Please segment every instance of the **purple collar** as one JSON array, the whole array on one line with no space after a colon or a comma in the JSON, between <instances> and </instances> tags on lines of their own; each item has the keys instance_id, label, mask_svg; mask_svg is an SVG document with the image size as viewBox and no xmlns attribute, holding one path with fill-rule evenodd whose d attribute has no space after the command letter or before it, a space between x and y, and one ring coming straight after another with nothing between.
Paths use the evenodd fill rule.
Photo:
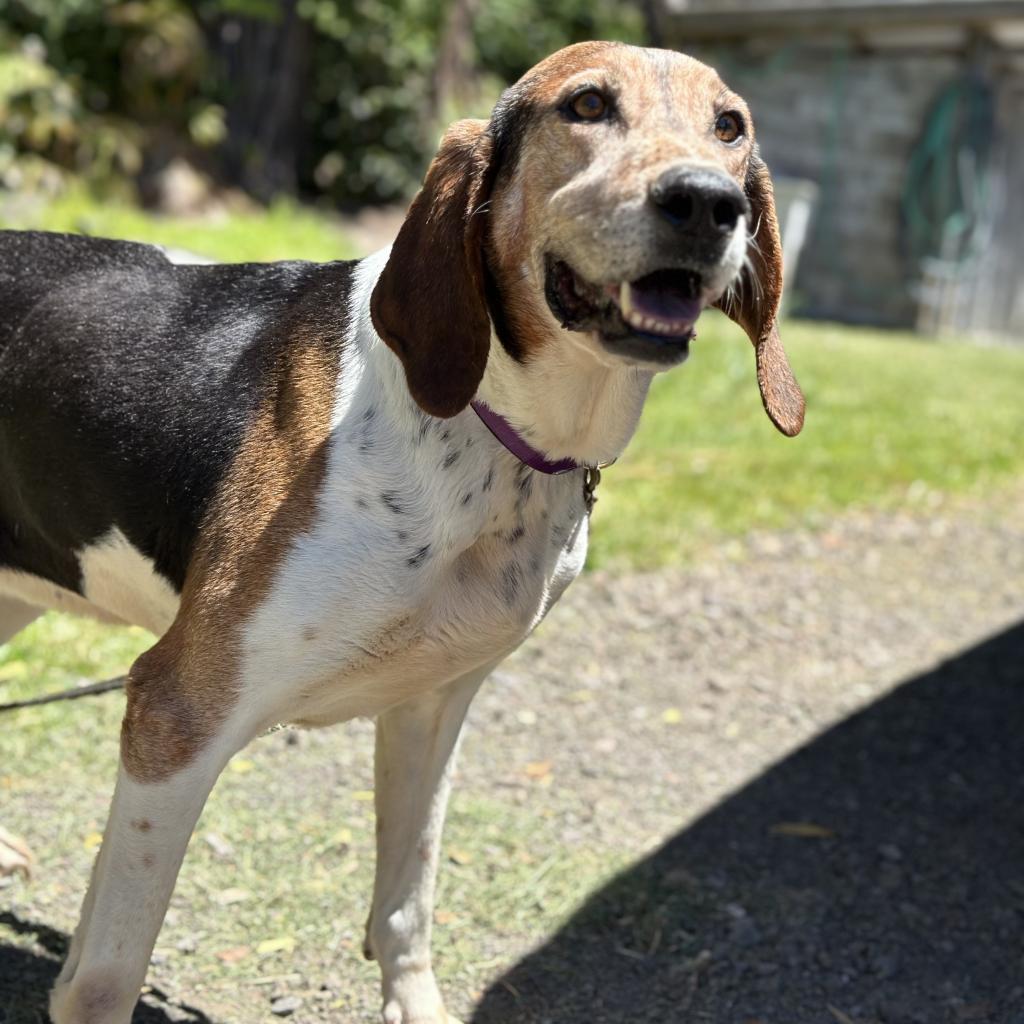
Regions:
<instances>
[{"instance_id":1,"label":"purple collar","mask_svg":"<svg viewBox=\"0 0 1024 1024\"><path fill-rule=\"evenodd\" d=\"M480 419L503 446L523 463L536 471L550 475L563 474L584 466L569 457L556 461L551 461L527 442L506 419L479 400L473 400L470 404Z\"/></svg>"}]
</instances>

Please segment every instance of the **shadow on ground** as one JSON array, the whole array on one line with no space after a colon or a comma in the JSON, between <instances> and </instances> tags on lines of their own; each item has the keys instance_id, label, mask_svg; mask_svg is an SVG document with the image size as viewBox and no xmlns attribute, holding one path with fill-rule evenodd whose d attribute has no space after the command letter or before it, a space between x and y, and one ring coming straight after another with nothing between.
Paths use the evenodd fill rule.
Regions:
<instances>
[{"instance_id":1,"label":"shadow on ground","mask_svg":"<svg viewBox=\"0 0 1024 1024\"><path fill-rule=\"evenodd\" d=\"M24 920L9 912L0 912L0 923L20 935L31 937L35 941L29 949L0 945L0 1024L48 1024L49 1018L47 1010L48 994L58 974L69 944L69 936L43 924ZM211 1020L200 1011L186 1005L171 1004L159 989L151 989L145 1001L138 1004L132 1018L132 1024L211 1024Z\"/></svg>"},{"instance_id":2,"label":"shadow on ground","mask_svg":"<svg viewBox=\"0 0 1024 1024\"><path fill-rule=\"evenodd\" d=\"M472 1024L596 1024L712 1022L716 1024L958 1024L969 1021L1024 1024L1024 628L1022 623L905 684L787 758L594 895L556 935L489 988Z\"/></svg>"}]
</instances>

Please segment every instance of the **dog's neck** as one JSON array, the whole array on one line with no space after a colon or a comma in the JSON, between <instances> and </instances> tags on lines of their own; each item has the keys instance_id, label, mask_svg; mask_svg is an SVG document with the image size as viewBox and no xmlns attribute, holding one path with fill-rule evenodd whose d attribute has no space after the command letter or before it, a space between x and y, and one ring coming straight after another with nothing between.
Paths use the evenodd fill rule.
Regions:
<instances>
[{"instance_id":1,"label":"dog's neck","mask_svg":"<svg viewBox=\"0 0 1024 1024\"><path fill-rule=\"evenodd\" d=\"M507 420L531 446L551 460L571 459L582 465L597 465L615 460L622 453L635 431L653 375L612 361L600 362L590 350L576 344L557 327L551 333L558 332L540 352L522 363L513 358L493 335L487 366L477 397Z\"/></svg>"},{"instance_id":2,"label":"dog's neck","mask_svg":"<svg viewBox=\"0 0 1024 1024\"><path fill-rule=\"evenodd\" d=\"M476 397L506 420L530 446L552 461L567 459L590 466L612 462L620 456L636 429L653 374L627 366L609 356L604 362L585 344L564 331L551 319L548 342L523 362L513 358L493 332L486 369ZM387 258L387 249L363 260L354 308L357 332L374 334L369 314L369 301L374 283ZM378 372L397 399L413 405L399 360L382 342L374 347ZM488 429L477 421L471 428L486 433ZM468 416L476 422L475 414L467 408Z\"/></svg>"}]
</instances>

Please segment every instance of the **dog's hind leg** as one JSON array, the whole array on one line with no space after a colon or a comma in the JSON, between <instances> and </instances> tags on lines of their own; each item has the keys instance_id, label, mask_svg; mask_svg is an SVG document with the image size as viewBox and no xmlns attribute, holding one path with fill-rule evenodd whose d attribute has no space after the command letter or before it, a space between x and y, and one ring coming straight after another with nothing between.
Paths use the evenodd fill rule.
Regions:
<instances>
[{"instance_id":1,"label":"dog's hind leg","mask_svg":"<svg viewBox=\"0 0 1024 1024\"><path fill-rule=\"evenodd\" d=\"M405 702L380 715L377 721L375 769L375 800L377 816L377 864L372 910L367 926L366 954L381 963L384 1002L383 1015L386 1024L457 1024L446 1012L431 967L430 945L435 881L442 831L458 738L468 705L489 669Z\"/></svg>"},{"instance_id":2,"label":"dog's hind leg","mask_svg":"<svg viewBox=\"0 0 1024 1024\"><path fill-rule=\"evenodd\" d=\"M162 660L152 657L154 649L135 663L129 680L127 709L122 734L122 755L111 811L68 957L50 997L52 1024L129 1024L191 833L212 787L228 759L252 736L224 722L210 735L197 742L200 708L195 707L173 672L154 677L152 668Z\"/></svg>"}]
</instances>

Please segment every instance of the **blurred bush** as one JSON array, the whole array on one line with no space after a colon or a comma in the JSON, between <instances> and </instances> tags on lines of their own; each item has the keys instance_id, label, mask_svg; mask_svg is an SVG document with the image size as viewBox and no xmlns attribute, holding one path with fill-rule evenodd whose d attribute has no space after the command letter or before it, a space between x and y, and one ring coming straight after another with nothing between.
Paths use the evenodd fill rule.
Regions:
<instances>
[{"instance_id":1,"label":"blurred bush","mask_svg":"<svg viewBox=\"0 0 1024 1024\"><path fill-rule=\"evenodd\" d=\"M562 0L557 6L533 0L208 0L0 0L0 183L8 188L57 190L72 176L106 189L156 173L181 157L263 200L283 192L327 196L338 205L403 200L416 188L444 121L455 114L485 110L501 88L542 57L566 43L587 38L640 39L644 24L638 6L612 0Z\"/></svg>"}]
</instances>

